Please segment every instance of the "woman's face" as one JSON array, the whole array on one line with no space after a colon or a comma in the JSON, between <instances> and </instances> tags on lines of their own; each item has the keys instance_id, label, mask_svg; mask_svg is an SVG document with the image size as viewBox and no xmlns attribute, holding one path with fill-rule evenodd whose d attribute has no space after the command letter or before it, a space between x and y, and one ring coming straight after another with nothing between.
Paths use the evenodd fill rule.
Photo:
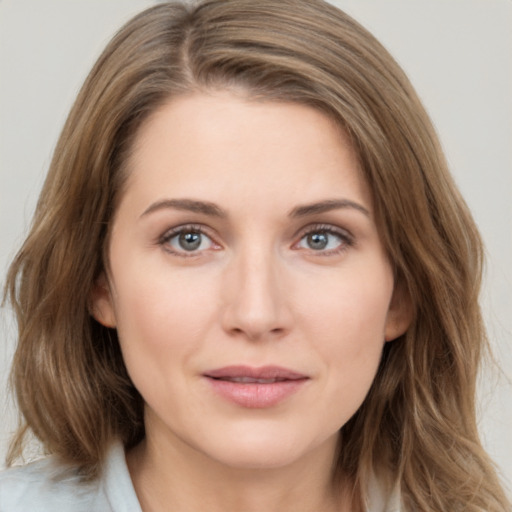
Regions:
<instances>
[{"instance_id":1,"label":"woman's face","mask_svg":"<svg viewBox=\"0 0 512 512\"><path fill-rule=\"evenodd\" d=\"M117 327L123 356L131 379L146 402L146 438L170 445L175 450L236 467L279 467L320 454L332 456L338 431L361 405L375 376L384 343L404 333L408 318L394 292L393 273L377 232L369 190L363 181L356 156L344 132L320 112L299 104L251 101L227 92L179 97L162 107L140 128L129 164L129 180L115 216L109 250L110 274L98 282L93 295L96 317L102 324Z\"/></svg>"}]
</instances>

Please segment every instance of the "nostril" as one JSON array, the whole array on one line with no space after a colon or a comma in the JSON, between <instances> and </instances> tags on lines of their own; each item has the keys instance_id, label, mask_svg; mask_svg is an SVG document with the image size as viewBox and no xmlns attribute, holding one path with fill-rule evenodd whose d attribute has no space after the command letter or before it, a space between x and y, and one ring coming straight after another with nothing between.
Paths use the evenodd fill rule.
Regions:
<instances>
[{"instance_id":1,"label":"nostril","mask_svg":"<svg viewBox=\"0 0 512 512\"><path fill-rule=\"evenodd\" d=\"M267 339L274 339L283 336L285 332L285 329L280 327L268 329L247 328L233 327L230 331L232 336L239 337L243 337L249 340L253 341L257 341Z\"/></svg>"}]
</instances>

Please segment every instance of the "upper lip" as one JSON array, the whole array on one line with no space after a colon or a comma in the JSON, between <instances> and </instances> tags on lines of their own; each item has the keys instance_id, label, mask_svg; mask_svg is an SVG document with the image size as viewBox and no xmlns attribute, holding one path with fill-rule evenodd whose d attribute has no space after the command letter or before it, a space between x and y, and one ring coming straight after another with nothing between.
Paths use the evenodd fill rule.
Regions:
<instances>
[{"instance_id":1,"label":"upper lip","mask_svg":"<svg viewBox=\"0 0 512 512\"><path fill-rule=\"evenodd\" d=\"M279 366L270 366L254 367L242 365L233 365L215 369L209 370L203 374L204 376L217 379L240 378L262 379L269 380L273 379L286 380L297 380L309 378L307 375Z\"/></svg>"}]
</instances>

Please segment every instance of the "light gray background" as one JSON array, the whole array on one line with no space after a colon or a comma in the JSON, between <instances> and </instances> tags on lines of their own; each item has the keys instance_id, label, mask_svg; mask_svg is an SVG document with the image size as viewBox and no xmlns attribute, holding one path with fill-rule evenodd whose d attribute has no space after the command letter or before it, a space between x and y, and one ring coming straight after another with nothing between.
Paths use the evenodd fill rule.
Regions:
<instances>
[{"instance_id":1,"label":"light gray background","mask_svg":"<svg viewBox=\"0 0 512 512\"><path fill-rule=\"evenodd\" d=\"M512 488L512 259L512 0L339 0L333 2L359 20L379 38L405 69L416 87L436 125L456 179L473 212L487 245L489 261L483 297L483 306L496 357L504 370L503 375L486 376L481 387L479 417L484 444L502 469L504 481ZM0 285L4 282L7 265L26 232L52 151L68 110L81 83L101 50L115 30L133 14L155 2L147 0L0 0ZM2 308L0 334L0 459L5 454L7 439L14 424L13 408L5 394L5 383L14 342L14 329L11 314Z\"/></svg>"}]
</instances>

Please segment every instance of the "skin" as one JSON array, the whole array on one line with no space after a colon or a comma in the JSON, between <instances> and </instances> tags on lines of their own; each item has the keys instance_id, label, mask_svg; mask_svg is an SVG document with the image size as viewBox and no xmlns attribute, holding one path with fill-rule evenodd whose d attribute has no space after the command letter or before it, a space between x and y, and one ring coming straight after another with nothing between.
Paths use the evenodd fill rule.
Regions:
<instances>
[{"instance_id":1,"label":"skin","mask_svg":"<svg viewBox=\"0 0 512 512\"><path fill-rule=\"evenodd\" d=\"M338 431L360 407L374 379L384 343L402 335L409 323L408 314L394 286L392 270L380 240L373 215L370 192L361 175L357 157L345 133L325 115L309 107L291 103L257 102L233 92L219 91L176 98L157 110L139 130L128 167L129 179L114 220L109 250L111 272L97 281L93 294L94 314L104 325L117 328L127 370L145 401L146 440L126 456L134 485L144 511L176 510L197 511L351 510L350 500L343 489L340 495L330 481ZM275 364L308 377L297 392L272 407L249 408L233 403L214 391L203 375L210 369L242 364L254 367ZM198 249L183 250L176 228L203 232ZM223 212L187 209L191 205L171 202L183 199L212 203ZM319 202L324 208L301 208Z\"/></svg>"}]
</instances>

